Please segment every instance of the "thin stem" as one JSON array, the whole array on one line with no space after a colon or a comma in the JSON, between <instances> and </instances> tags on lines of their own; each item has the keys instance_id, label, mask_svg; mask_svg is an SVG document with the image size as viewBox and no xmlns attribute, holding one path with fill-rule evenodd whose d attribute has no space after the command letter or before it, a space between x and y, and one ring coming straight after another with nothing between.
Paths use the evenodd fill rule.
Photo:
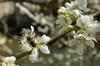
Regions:
<instances>
[{"instance_id":1,"label":"thin stem","mask_svg":"<svg viewBox=\"0 0 100 66\"><path fill-rule=\"evenodd\" d=\"M66 30L64 31L59 35L53 38L48 42L47 41L47 45L52 45L60 39L66 35L70 32L74 30L79 30L80 28L76 26L71 27L73 26L70 27ZM31 51L27 51L22 53L21 53L15 56L17 60L21 58L31 54Z\"/></svg>"},{"instance_id":2,"label":"thin stem","mask_svg":"<svg viewBox=\"0 0 100 66\"><path fill-rule=\"evenodd\" d=\"M31 54L31 51L25 51L27 52L23 52L17 55L15 55L16 59L19 59L26 56Z\"/></svg>"},{"instance_id":3,"label":"thin stem","mask_svg":"<svg viewBox=\"0 0 100 66\"><path fill-rule=\"evenodd\" d=\"M73 26L74 27L70 26L68 27L70 28L66 28L68 29L64 31L59 35L53 38L46 44L51 45L52 45L57 41L66 35L67 35L67 33L71 32L71 31L79 29L79 27Z\"/></svg>"},{"instance_id":4,"label":"thin stem","mask_svg":"<svg viewBox=\"0 0 100 66\"><path fill-rule=\"evenodd\" d=\"M34 15L26 8L19 3L16 3L16 7L17 7L24 13L33 20L37 21Z\"/></svg>"}]
</instances>

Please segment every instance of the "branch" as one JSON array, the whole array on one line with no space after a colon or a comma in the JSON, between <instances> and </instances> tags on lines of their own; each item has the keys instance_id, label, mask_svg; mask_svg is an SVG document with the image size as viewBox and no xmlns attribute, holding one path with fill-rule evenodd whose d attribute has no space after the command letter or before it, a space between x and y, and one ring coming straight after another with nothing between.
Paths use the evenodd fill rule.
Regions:
<instances>
[{"instance_id":1,"label":"branch","mask_svg":"<svg viewBox=\"0 0 100 66\"><path fill-rule=\"evenodd\" d=\"M53 38L46 44L51 45L52 45L56 42L67 34L74 30L78 30L81 29L77 26L70 26L67 28L68 29L64 31L59 35Z\"/></svg>"},{"instance_id":2,"label":"branch","mask_svg":"<svg viewBox=\"0 0 100 66\"><path fill-rule=\"evenodd\" d=\"M33 20L37 21L35 16L26 8L19 3L16 3L16 8L17 6L20 10L21 11L24 13Z\"/></svg>"},{"instance_id":3,"label":"branch","mask_svg":"<svg viewBox=\"0 0 100 66\"><path fill-rule=\"evenodd\" d=\"M15 55L16 59L19 59L26 56L31 54L31 51L25 51L27 52L23 52L17 55Z\"/></svg>"},{"instance_id":4,"label":"branch","mask_svg":"<svg viewBox=\"0 0 100 66\"><path fill-rule=\"evenodd\" d=\"M61 33L61 34L53 38L48 42L47 41L47 45L52 45L60 39L62 38L70 32L74 30L76 30L76 31L80 29L78 26L69 26L69 28ZM15 56L17 60L21 58L31 54L31 51L27 51L22 53L21 53Z\"/></svg>"}]
</instances>

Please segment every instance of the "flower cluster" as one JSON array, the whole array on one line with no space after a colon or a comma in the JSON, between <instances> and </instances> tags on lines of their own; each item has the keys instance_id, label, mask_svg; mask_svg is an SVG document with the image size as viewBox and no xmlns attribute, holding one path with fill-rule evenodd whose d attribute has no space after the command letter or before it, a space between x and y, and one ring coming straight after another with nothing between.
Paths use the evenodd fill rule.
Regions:
<instances>
[{"instance_id":1,"label":"flower cluster","mask_svg":"<svg viewBox=\"0 0 100 66\"><path fill-rule=\"evenodd\" d=\"M3 64L2 62L1 66L19 66L15 64L16 58L13 56L10 57L4 57L3 60Z\"/></svg>"},{"instance_id":2,"label":"flower cluster","mask_svg":"<svg viewBox=\"0 0 100 66\"><path fill-rule=\"evenodd\" d=\"M85 7L87 7L87 0L74 0L76 1L72 1L71 3L66 2L68 3L65 3L65 7L60 7L59 11L58 9L58 15L59 13L57 21L58 25L60 22L61 25L65 25L66 22L66 25L75 24L74 21L83 13L85 12L83 11L89 11L89 9ZM61 23L62 21L63 23L64 24Z\"/></svg>"},{"instance_id":3,"label":"flower cluster","mask_svg":"<svg viewBox=\"0 0 100 66\"><path fill-rule=\"evenodd\" d=\"M30 55L29 54L29 59L32 63L38 60L38 55L39 55L38 51L39 49L42 53L46 54L50 54L50 50L49 50L47 45L46 45L47 43L50 39L50 37L49 37L45 35L44 35L41 37L36 36L34 31L34 27L32 26L31 25L31 29L23 29L22 31L21 44L21 49L24 51L32 51Z\"/></svg>"},{"instance_id":4,"label":"flower cluster","mask_svg":"<svg viewBox=\"0 0 100 66\"><path fill-rule=\"evenodd\" d=\"M81 29L79 30L73 30L72 32L68 33L68 42L67 42L69 46L76 46L77 51L79 54L83 54L85 49L86 49L87 46L93 48L94 48L95 44L94 46L94 40L96 43L95 35L98 30L99 29L97 29L99 25L97 21L94 21L93 16L91 15L85 15L85 12L89 11L88 7L87 9L87 0L74 0L76 1L72 1L71 3L67 3L66 2L65 7L61 7L58 11L59 15L58 14L57 24L60 24L59 27L60 28L63 30L67 28L69 25L73 26L77 26Z\"/></svg>"}]
</instances>

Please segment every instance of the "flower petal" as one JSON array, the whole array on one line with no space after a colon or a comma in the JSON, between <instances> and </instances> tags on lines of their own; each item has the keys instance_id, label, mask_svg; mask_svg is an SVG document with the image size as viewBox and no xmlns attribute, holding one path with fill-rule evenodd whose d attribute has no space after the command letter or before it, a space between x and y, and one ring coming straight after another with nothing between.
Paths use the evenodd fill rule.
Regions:
<instances>
[{"instance_id":1,"label":"flower petal","mask_svg":"<svg viewBox=\"0 0 100 66\"><path fill-rule=\"evenodd\" d=\"M28 44L23 44L22 43L21 48L23 51L28 51L32 50L31 46Z\"/></svg>"},{"instance_id":2,"label":"flower petal","mask_svg":"<svg viewBox=\"0 0 100 66\"><path fill-rule=\"evenodd\" d=\"M13 63L7 63L6 66L15 66L15 64Z\"/></svg>"},{"instance_id":3,"label":"flower petal","mask_svg":"<svg viewBox=\"0 0 100 66\"><path fill-rule=\"evenodd\" d=\"M33 63L37 61L38 60L38 56L39 54L37 48L34 48L30 56L29 55L29 60Z\"/></svg>"},{"instance_id":4,"label":"flower petal","mask_svg":"<svg viewBox=\"0 0 100 66\"><path fill-rule=\"evenodd\" d=\"M31 35L32 35L34 31L34 27L32 25L31 27Z\"/></svg>"},{"instance_id":5,"label":"flower petal","mask_svg":"<svg viewBox=\"0 0 100 66\"><path fill-rule=\"evenodd\" d=\"M81 11L80 11L76 9L77 10L73 10L73 12L74 12L76 16L80 16L81 15Z\"/></svg>"},{"instance_id":6,"label":"flower petal","mask_svg":"<svg viewBox=\"0 0 100 66\"><path fill-rule=\"evenodd\" d=\"M86 40L92 40L96 42L97 42L96 38L94 37L86 37Z\"/></svg>"},{"instance_id":7,"label":"flower petal","mask_svg":"<svg viewBox=\"0 0 100 66\"><path fill-rule=\"evenodd\" d=\"M80 44L81 45L78 45L76 49L76 53L80 54L78 55L83 55L86 48L84 45Z\"/></svg>"},{"instance_id":8,"label":"flower petal","mask_svg":"<svg viewBox=\"0 0 100 66\"><path fill-rule=\"evenodd\" d=\"M66 10L70 10L72 8L72 4L68 3L65 3L66 9Z\"/></svg>"},{"instance_id":9,"label":"flower petal","mask_svg":"<svg viewBox=\"0 0 100 66\"><path fill-rule=\"evenodd\" d=\"M16 58L13 56L9 57L7 57L3 58L3 62L6 63L10 63L8 62L12 63L15 63Z\"/></svg>"},{"instance_id":10,"label":"flower petal","mask_svg":"<svg viewBox=\"0 0 100 66\"><path fill-rule=\"evenodd\" d=\"M91 40L87 41L86 40L86 45L92 48L96 47L95 46L94 42Z\"/></svg>"},{"instance_id":11,"label":"flower petal","mask_svg":"<svg viewBox=\"0 0 100 66\"><path fill-rule=\"evenodd\" d=\"M45 35L44 34L41 38L41 42L44 43L48 42L50 39L51 38Z\"/></svg>"},{"instance_id":12,"label":"flower petal","mask_svg":"<svg viewBox=\"0 0 100 66\"><path fill-rule=\"evenodd\" d=\"M78 40L74 39L73 39L69 41L69 46L73 46L77 44L78 42Z\"/></svg>"},{"instance_id":13,"label":"flower petal","mask_svg":"<svg viewBox=\"0 0 100 66\"><path fill-rule=\"evenodd\" d=\"M50 54L50 49L49 51L48 46L43 44L43 45L40 46L40 51L45 54Z\"/></svg>"},{"instance_id":14,"label":"flower petal","mask_svg":"<svg viewBox=\"0 0 100 66\"><path fill-rule=\"evenodd\" d=\"M83 9L86 8L88 3L87 4L87 0L76 0L77 4L78 2L82 9L83 7Z\"/></svg>"},{"instance_id":15,"label":"flower petal","mask_svg":"<svg viewBox=\"0 0 100 66\"><path fill-rule=\"evenodd\" d=\"M64 7L60 7L60 9L58 11L59 14L64 13L66 12L66 8Z\"/></svg>"}]
</instances>

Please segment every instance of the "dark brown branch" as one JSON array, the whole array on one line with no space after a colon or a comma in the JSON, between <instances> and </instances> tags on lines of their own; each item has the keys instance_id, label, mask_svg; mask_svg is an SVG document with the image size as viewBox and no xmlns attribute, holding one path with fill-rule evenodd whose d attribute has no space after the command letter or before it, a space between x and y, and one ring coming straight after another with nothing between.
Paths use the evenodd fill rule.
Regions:
<instances>
[{"instance_id":1,"label":"dark brown branch","mask_svg":"<svg viewBox=\"0 0 100 66\"><path fill-rule=\"evenodd\" d=\"M25 51L27 52L23 52L17 55L15 55L16 59L19 59L28 55L31 54L31 51Z\"/></svg>"},{"instance_id":2,"label":"dark brown branch","mask_svg":"<svg viewBox=\"0 0 100 66\"><path fill-rule=\"evenodd\" d=\"M59 35L53 38L46 44L51 45L52 45L57 41L63 37L68 33L74 30L79 30L80 28L76 26L72 27L73 26L70 27L66 30L64 31ZM17 60L18 59L19 59L26 56L31 54L31 51L26 51L28 52L24 52L19 54L15 56Z\"/></svg>"},{"instance_id":3,"label":"dark brown branch","mask_svg":"<svg viewBox=\"0 0 100 66\"><path fill-rule=\"evenodd\" d=\"M59 35L53 38L46 44L51 45L52 45L60 39L70 32L74 30L78 30L81 29L77 26L75 26L71 27L73 26L70 27Z\"/></svg>"}]
</instances>

